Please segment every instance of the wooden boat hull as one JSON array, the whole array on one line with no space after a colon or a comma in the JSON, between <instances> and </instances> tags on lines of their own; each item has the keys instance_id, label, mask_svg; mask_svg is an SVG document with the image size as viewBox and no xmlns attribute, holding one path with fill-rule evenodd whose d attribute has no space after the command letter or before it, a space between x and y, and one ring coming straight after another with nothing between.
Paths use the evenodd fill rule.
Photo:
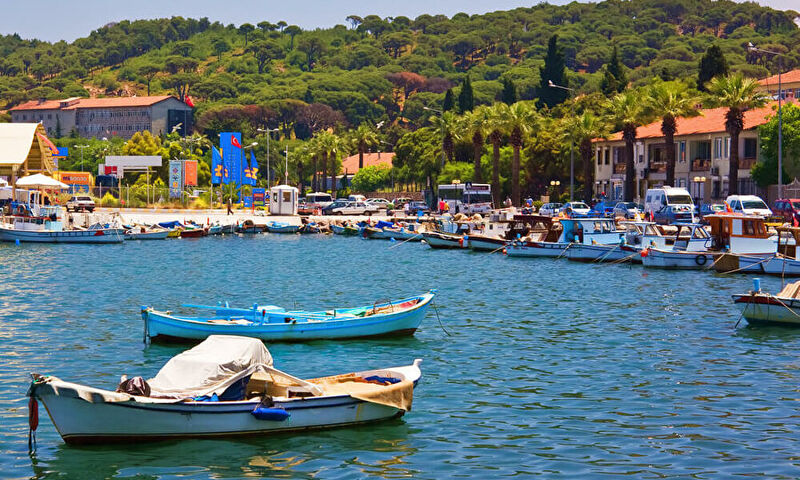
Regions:
<instances>
[{"instance_id":1,"label":"wooden boat hull","mask_svg":"<svg viewBox=\"0 0 800 480\"><path fill-rule=\"evenodd\" d=\"M208 235L221 235L223 232L223 227L220 225L213 225L208 228Z\"/></svg>"},{"instance_id":2,"label":"wooden boat hull","mask_svg":"<svg viewBox=\"0 0 800 480\"><path fill-rule=\"evenodd\" d=\"M300 229L300 225L273 225L267 224L266 229L271 233L293 234L298 233Z\"/></svg>"},{"instance_id":3,"label":"wooden boat hull","mask_svg":"<svg viewBox=\"0 0 800 480\"><path fill-rule=\"evenodd\" d=\"M496 237L491 237L480 235L468 235L466 243L469 249L476 251L489 251L489 252L502 250L509 243L508 240Z\"/></svg>"},{"instance_id":4,"label":"wooden boat hull","mask_svg":"<svg viewBox=\"0 0 800 480\"><path fill-rule=\"evenodd\" d=\"M393 239L397 241L405 241L418 242L423 239L422 233L418 231L412 231L405 229L398 230L384 229L382 236L386 239Z\"/></svg>"},{"instance_id":5,"label":"wooden boat hull","mask_svg":"<svg viewBox=\"0 0 800 480\"><path fill-rule=\"evenodd\" d=\"M362 338L383 336L410 335L416 331L426 315L430 303L434 297L434 293L428 293L420 296L391 302L396 305L413 300L418 300L413 308L396 312L390 312L360 317L346 314L347 309L336 310L337 315L320 315L304 318L303 312L268 311L264 314L256 310L230 310L226 312L219 312L223 318L242 319L237 322L221 322L189 317L181 317L160 312L147 308L142 308L142 316L145 326L145 334L156 341L163 340L201 340L215 334L246 336L268 341L282 341L291 342L327 339ZM377 309L388 304L377 304ZM231 316L231 312L240 314Z\"/></svg>"},{"instance_id":6,"label":"wooden boat hull","mask_svg":"<svg viewBox=\"0 0 800 480\"><path fill-rule=\"evenodd\" d=\"M125 240L165 240L170 232L167 230L162 231L148 232L141 233L125 232Z\"/></svg>"},{"instance_id":7,"label":"wooden boat hull","mask_svg":"<svg viewBox=\"0 0 800 480\"><path fill-rule=\"evenodd\" d=\"M560 242L515 242L509 243L506 248L506 254L510 257L558 257L562 255L565 249L569 247L570 243Z\"/></svg>"},{"instance_id":8,"label":"wooden boat hull","mask_svg":"<svg viewBox=\"0 0 800 480\"><path fill-rule=\"evenodd\" d=\"M359 230L354 227L344 226L333 224L332 223L331 228L334 234L338 235L349 236L355 236L359 234Z\"/></svg>"},{"instance_id":9,"label":"wooden boat hull","mask_svg":"<svg viewBox=\"0 0 800 480\"><path fill-rule=\"evenodd\" d=\"M124 242L125 236L123 229L81 230L53 231L29 231L0 227L0 241L14 242L16 241L28 243L72 243L101 244L120 243Z\"/></svg>"},{"instance_id":10,"label":"wooden boat hull","mask_svg":"<svg viewBox=\"0 0 800 480\"><path fill-rule=\"evenodd\" d=\"M422 234L424 239L429 247L436 249L460 249L465 248L462 236L450 234L445 234L437 232L427 232Z\"/></svg>"},{"instance_id":11,"label":"wooden boat hull","mask_svg":"<svg viewBox=\"0 0 800 480\"><path fill-rule=\"evenodd\" d=\"M641 263L640 249L626 245L613 244L609 245L603 245L595 244L591 245L583 244L573 244L567 251L566 257L570 260L574 261L589 262L607 262L628 260L634 263Z\"/></svg>"},{"instance_id":12,"label":"wooden boat hull","mask_svg":"<svg viewBox=\"0 0 800 480\"><path fill-rule=\"evenodd\" d=\"M652 248L648 248L641 258L644 267L651 268L690 270L701 270L710 268L714 263L715 258L718 254L707 252L695 252L671 251Z\"/></svg>"},{"instance_id":13,"label":"wooden boat hull","mask_svg":"<svg viewBox=\"0 0 800 480\"><path fill-rule=\"evenodd\" d=\"M289 415L285 420L259 420L251 413L259 405L259 401L213 402L148 403L134 401L108 402L96 394L91 402L81 398L76 390L59 382L57 389L47 383L33 387L31 395L43 403L54 425L65 442L71 444L86 444L152 441L181 438L206 438L240 436L337 427L374 422L402 416L404 411L396 407L359 400L348 395L335 395L300 398L275 397L273 408L285 410ZM421 375L417 361L412 365L356 373L363 377L374 375L389 376L417 383Z\"/></svg>"},{"instance_id":14,"label":"wooden boat hull","mask_svg":"<svg viewBox=\"0 0 800 480\"><path fill-rule=\"evenodd\" d=\"M169 231L167 235L167 238L179 238L181 235L181 229L173 229Z\"/></svg>"},{"instance_id":15,"label":"wooden boat hull","mask_svg":"<svg viewBox=\"0 0 800 480\"><path fill-rule=\"evenodd\" d=\"M180 236L182 238L196 238L205 236L208 234L206 230L202 228L195 229L188 229L181 231Z\"/></svg>"},{"instance_id":16,"label":"wooden boat hull","mask_svg":"<svg viewBox=\"0 0 800 480\"><path fill-rule=\"evenodd\" d=\"M743 317L749 324L763 324L765 325L776 324L800 326L800 299L788 298L782 298L769 295L759 294L741 294L732 296L734 303L742 312Z\"/></svg>"},{"instance_id":17,"label":"wooden boat hull","mask_svg":"<svg viewBox=\"0 0 800 480\"><path fill-rule=\"evenodd\" d=\"M716 271L721 272L754 273L758 274L775 275L790 277L800 277L800 261L791 258L783 257L777 257L773 254L753 255L739 255L727 253L717 260L714 266Z\"/></svg>"}]
</instances>

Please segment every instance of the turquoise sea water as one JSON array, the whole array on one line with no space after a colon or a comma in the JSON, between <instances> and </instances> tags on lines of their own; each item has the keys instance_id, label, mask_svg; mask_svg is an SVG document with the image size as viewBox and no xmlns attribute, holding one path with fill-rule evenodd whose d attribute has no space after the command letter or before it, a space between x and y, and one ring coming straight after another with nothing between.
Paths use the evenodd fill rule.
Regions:
<instances>
[{"instance_id":1,"label":"turquoise sea water","mask_svg":"<svg viewBox=\"0 0 800 480\"><path fill-rule=\"evenodd\" d=\"M796 478L800 475L800 438L797 434L800 329L733 327L739 314L730 303L730 294L750 289L750 277L647 270L638 267L576 264L560 259L517 259L459 251L436 251L412 242L390 249L392 243L339 237L261 235L257 236L134 242L113 246L0 244L0 426L0 478L374 478L614 478L726 478L737 476ZM120 446L76 447L64 445L42 408L36 453L27 454L27 374L33 371L111 389L121 374L151 376L183 346L143 346L139 305L147 304L166 309L185 303L213 303L221 299L248 306L257 301L312 309L363 304L420 293L432 287L440 290L436 300L447 335L431 313L415 336L407 338L268 345L277 367L302 377L406 364L418 357L425 359L412 410L402 419L355 428L234 440L196 440ZM780 279L765 279L762 287L774 292L780 287Z\"/></svg>"}]
</instances>

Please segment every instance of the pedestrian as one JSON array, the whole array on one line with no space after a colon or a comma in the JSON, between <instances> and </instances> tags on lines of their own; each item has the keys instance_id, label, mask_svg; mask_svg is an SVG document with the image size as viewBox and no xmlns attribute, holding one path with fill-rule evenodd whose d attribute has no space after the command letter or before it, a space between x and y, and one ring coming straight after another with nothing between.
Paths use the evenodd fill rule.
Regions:
<instances>
[{"instance_id":1,"label":"pedestrian","mask_svg":"<svg viewBox=\"0 0 800 480\"><path fill-rule=\"evenodd\" d=\"M505 201L504 200L504 205L507 209L508 208L512 206L512 202L510 198L511 197L507 197Z\"/></svg>"},{"instance_id":2,"label":"pedestrian","mask_svg":"<svg viewBox=\"0 0 800 480\"><path fill-rule=\"evenodd\" d=\"M227 211L226 216L229 215L233 215L232 206L232 202L230 196L227 201Z\"/></svg>"}]
</instances>

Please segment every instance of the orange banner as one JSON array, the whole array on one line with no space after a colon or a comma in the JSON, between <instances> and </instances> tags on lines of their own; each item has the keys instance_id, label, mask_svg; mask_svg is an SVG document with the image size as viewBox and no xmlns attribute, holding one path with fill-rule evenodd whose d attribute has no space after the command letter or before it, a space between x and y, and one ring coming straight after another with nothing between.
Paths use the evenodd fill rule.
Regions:
<instances>
[{"instance_id":1,"label":"orange banner","mask_svg":"<svg viewBox=\"0 0 800 480\"><path fill-rule=\"evenodd\" d=\"M197 161L193 160L186 160L184 163L184 186L198 186L197 179Z\"/></svg>"}]
</instances>

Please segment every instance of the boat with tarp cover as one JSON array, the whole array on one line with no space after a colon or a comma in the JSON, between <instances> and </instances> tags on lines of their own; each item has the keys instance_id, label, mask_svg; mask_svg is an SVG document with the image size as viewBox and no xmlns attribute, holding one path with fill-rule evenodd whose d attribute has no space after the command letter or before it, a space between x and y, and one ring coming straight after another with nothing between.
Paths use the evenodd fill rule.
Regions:
<instances>
[{"instance_id":1,"label":"boat with tarp cover","mask_svg":"<svg viewBox=\"0 0 800 480\"><path fill-rule=\"evenodd\" d=\"M186 308L210 312L206 317L177 315L169 311L158 311L144 305L141 310L145 331L145 336L157 340L198 340L217 334L248 336L270 341L304 341L322 339L356 338L413 334L420 325L435 294L434 290L424 294L395 301L379 301L365 306L318 311L287 310L273 305L255 305L249 308L234 308L222 303L216 306L194 305L182 305Z\"/></svg>"},{"instance_id":2,"label":"boat with tarp cover","mask_svg":"<svg viewBox=\"0 0 800 480\"><path fill-rule=\"evenodd\" d=\"M800 281L787 284L776 296L760 289L760 279L754 279L754 289L746 294L738 294L732 295L734 304L742 311L742 316L749 324L779 324L800 326Z\"/></svg>"},{"instance_id":3,"label":"boat with tarp cover","mask_svg":"<svg viewBox=\"0 0 800 480\"><path fill-rule=\"evenodd\" d=\"M31 429L38 425L38 401L42 403L63 440L70 444L153 441L167 439L256 435L363 424L402 416L411 409L414 387L421 376L419 358L410 365L308 379L301 379L276 369L270 353L261 341L247 337L218 335L211 337L193 348L175 356L151 379L123 377L118 386L110 390L63 381L56 377L34 374L28 391Z\"/></svg>"}]
</instances>

